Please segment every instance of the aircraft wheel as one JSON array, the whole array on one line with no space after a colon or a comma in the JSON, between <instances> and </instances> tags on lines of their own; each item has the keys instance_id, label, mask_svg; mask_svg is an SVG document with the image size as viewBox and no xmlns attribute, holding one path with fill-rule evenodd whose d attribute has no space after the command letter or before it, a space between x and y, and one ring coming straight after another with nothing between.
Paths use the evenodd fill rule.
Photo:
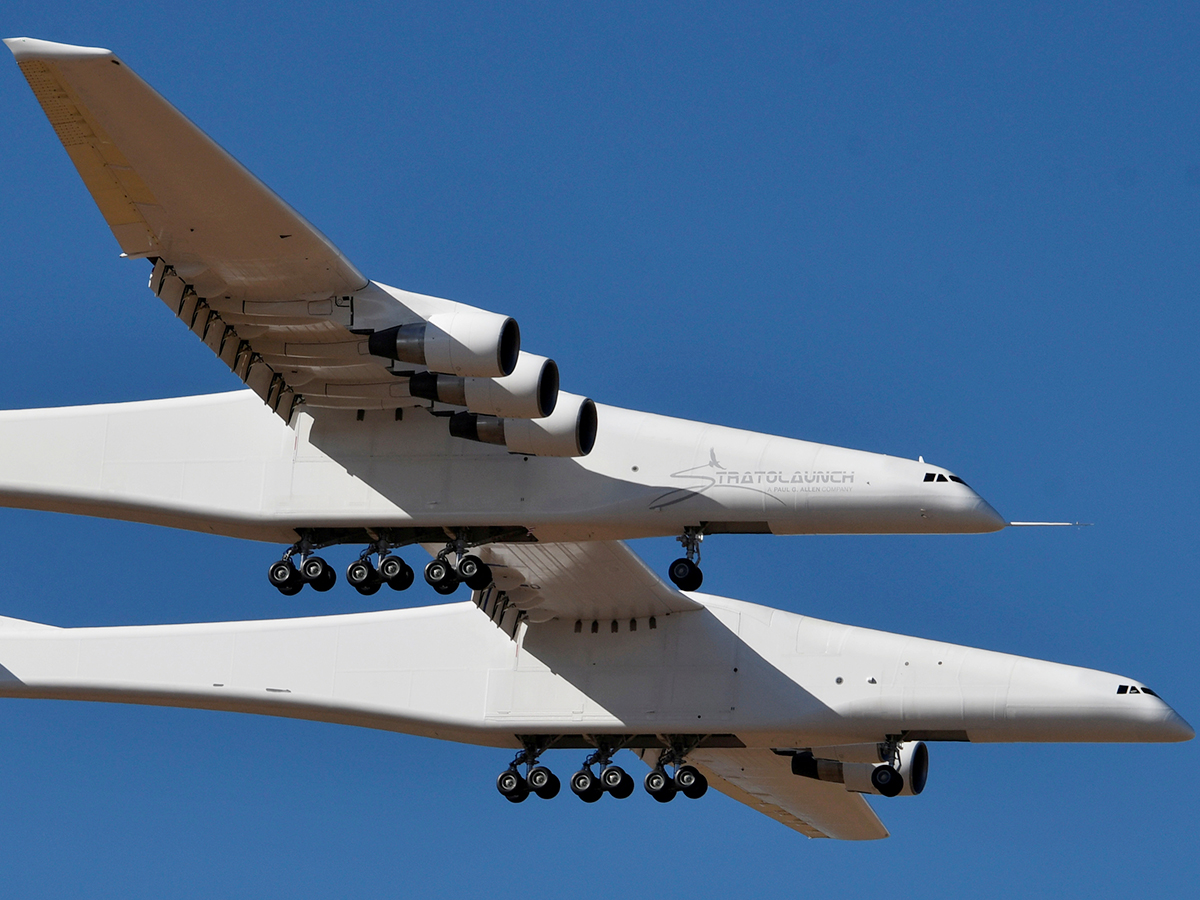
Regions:
<instances>
[{"instance_id":1,"label":"aircraft wheel","mask_svg":"<svg viewBox=\"0 0 1200 900\"><path fill-rule=\"evenodd\" d=\"M678 768L673 779L678 790L690 799L698 799L704 795L709 787L705 776L692 766L685 765Z\"/></svg>"},{"instance_id":2,"label":"aircraft wheel","mask_svg":"<svg viewBox=\"0 0 1200 900\"><path fill-rule=\"evenodd\" d=\"M536 766L529 771L527 782L531 790L541 799L552 799L559 793L561 784L558 778L547 768L543 766Z\"/></svg>"},{"instance_id":3,"label":"aircraft wheel","mask_svg":"<svg viewBox=\"0 0 1200 900\"><path fill-rule=\"evenodd\" d=\"M672 582L683 591L695 591L700 587L703 577L701 570L695 563L685 558L680 558L672 562L669 568L668 573Z\"/></svg>"},{"instance_id":4,"label":"aircraft wheel","mask_svg":"<svg viewBox=\"0 0 1200 900\"><path fill-rule=\"evenodd\" d=\"M871 783L883 796L890 797L897 796L903 789L903 777L897 770L890 765L879 765L873 771L871 777Z\"/></svg>"},{"instance_id":5,"label":"aircraft wheel","mask_svg":"<svg viewBox=\"0 0 1200 900\"><path fill-rule=\"evenodd\" d=\"M379 560L378 575L395 590L404 590L411 586L415 576L411 568L400 557L388 555Z\"/></svg>"},{"instance_id":6,"label":"aircraft wheel","mask_svg":"<svg viewBox=\"0 0 1200 900\"><path fill-rule=\"evenodd\" d=\"M299 574L289 559L282 559L271 564L268 573L268 577L271 584L282 591L285 587L297 582L302 583L299 579Z\"/></svg>"},{"instance_id":7,"label":"aircraft wheel","mask_svg":"<svg viewBox=\"0 0 1200 900\"><path fill-rule=\"evenodd\" d=\"M365 584L356 586L356 590L361 594L365 596L369 596L379 592L382 583L378 581L373 581Z\"/></svg>"},{"instance_id":8,"label":"aircraft wheel","mask_svg":"<svg viewBox=\"0 0 1200 900\"><path fill-rule=\"evenodd\" d=\"M377 583L380 576L368 559L362 558L351 563L346 570L346 579L350 585L361 591Z\"/></svg>"},{"instance_id":9,"label":"aircraft wheel","mask_svg":"<svg viewBox=\"0 0 1200 900\"><path fill-rule=\"evenodd\" d=\"M664 803L673 799L677 791L674 782L663 770L656 769L647 774L644 780L644 788L656 801Z\"/></svg>"},{"instance_id":10,"label":"aircraft wheel","mask_svg":"<svg viewBox=\"0 0 1200 900\"><path fill-rule=\"evenodd\" d=\"M572 776L570 785L573 792L584 802L593 803L600 799L603 793L603 788L599 780L589 769L582 769Z\"/></svg>"},{"instance_id":11,"label":"aircraft wheel","mask_svg":"<svg viewBox=\"0 0 1200 900\"><path fill-rule=\"evenodd\" d=\"M318 556L311 556L302 561L299 571L305 582L314 583L330 568L327 562L322 558Z\"/></svg>"},{"instance_id":12,"label":"aircraft wheel","mask_svg":"<svg viewBox=\"0 0 1200 900\"><path fill-rule=\"evenodd\" d=\"M435 587L448 581L452 582L456 581L455 574L448 562L441 558L436 558L427 564L424 570L424 575L425 579L430 586Z\"/></svg>"},{"instance_id":13,"label":"aircraft wheel","mask_svg":"<svg viewBox=\"0 0 1200 900\"><path fill-rule=\"evenodd\" d=\"M411 587L415 579L415 574L412 568L405 563L402 570L396 578L386 581L393 590L400 591L406 590Z\"/></svg>"},{"instance_id":14,"label":"aircraft wheel","mask_svg":"<svg viewBox=\"0 0 1200 900\"><path fill-rule=\"evenodd\" d=\"M326 564L321 574L316 578L311 581L312 587L319 592L325 592L331 590L336 583L337 579L336 573L331 566Z\"/></svg>"},{"instance_id":15,"label":"aircraft wheel","mask_svg":"<svg viewBox=\"0 0 1200 900\"><path fill-rule=\"evenodd\" d=\"M440 582L432 586L437 593L444 595L448 595L452 594L457 590L460 583L456 578L451 580Z\"/></svg>"},{"instance_id":16,"label":"aircraft wheel","mask_svg":"<svg viewBox=\"0 0 1200 900\"><path fill-rule=\"evenodd\" d=\"M497 789L503 796L511 802L518 803L523 802L529 794L529 788L524 778L513 768L501 773L497 780Z\"/></svg>"},{"instance_id":17,"label":"aircraft wheel","mask_svg":"<svg viewBox=\"0 0 1200 900\"><path fill-rule=\"evenodd\" d=\"M278 586L279 591L286 596L293 596L299 593L303 587L303 581L297 576L293 582L289 582L283 585Z\"/></svg>"},{"instance_id":18,"label":"aircraft wheel","mask_svg":"<svg viewBox=\"0 0 1200 900\"><path fill-rule=\"evenodd\" d=\"M611 765L604 769L601 775L601 781L605 790L609 792L615 799L625 799L631 795L635 786L634 779L619 766Z\"/></svg>"},{"instance_id":19,"label":"aircraft wheel","mask_svg":"<svg viewBox=\"0 0 1200 900\"><path fill-rule=\"evenodd\" d=\"M492 583L492 577L490 569L480 558L474 555L466 555L458 562L457 573L460 580L473 590L482 590Z\"/></svg>"}]
</instances>

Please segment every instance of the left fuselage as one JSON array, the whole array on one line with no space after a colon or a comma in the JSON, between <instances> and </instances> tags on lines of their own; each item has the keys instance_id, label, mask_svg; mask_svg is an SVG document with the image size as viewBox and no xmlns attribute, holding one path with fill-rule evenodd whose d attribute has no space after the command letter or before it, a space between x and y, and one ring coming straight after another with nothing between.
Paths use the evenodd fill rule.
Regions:
<instances>
[{"instance_id":1,"label":"left fuselage","mask_svg":"<svg viewBox=\"0 0 1200 900\"><path fill-rule=\"evenodd\" d=\"M444 420L419 407L402 411L299 410L288 425L272 415L252 392L189 398L0 413L0 504L110 517L272 541L293 541L298 529L486 527L530 532L540 541L595 540L679 534L686 527L704 527L708 532L839 533L971 533L1000 530L1006 523L986 501L945 469L912 460L602 406L595 447L586 458L530 457L449 436Z\"/></svg>"}]
</instances>

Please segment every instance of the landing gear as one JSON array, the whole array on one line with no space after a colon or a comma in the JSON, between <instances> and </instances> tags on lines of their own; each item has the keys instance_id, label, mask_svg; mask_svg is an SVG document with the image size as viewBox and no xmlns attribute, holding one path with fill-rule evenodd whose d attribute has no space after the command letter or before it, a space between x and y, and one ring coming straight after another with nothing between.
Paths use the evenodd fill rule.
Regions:
<instances>
[{"instance_id":1,"label":"landing gear","mask_svg":"<svg viewBox=\"0 0 1200 900\"><path fill-rule=\"evenodd\" d=\"M691 765L684 765L677 768L673 780L677 789L690 799L698 799L706 793L708 788L708 782L704 775Z\"/></svg>"},{"instance_id":2,"label":"landing gear","mask_svg":"<svg viewBox=\"0 0 1200 900\"><path fill-rule=\"evenodd\" d=\"M617 799L625 799L632 794L635 786L634 779L620 767L615 765L608 765L603 770L600 777L600 781L604 789Z\"/></svg>"},{"instance_id":3,"label":"landing gear","mask_svg":"<svg viewBox=\"0 0 1200 900\"><path fill-rule=\"evenodd\" d=\"M378 568L379 577L391 588L396 591L402 591L410 588L415 579L415 574L412 568L402 559L396 556L387 555L380 558Z\"/></svg>"},{"instance_id":4,"label":"landing gear","mask_svg":"<svg viewBox=\"0 0 1200 900\"><path fill-rule=\"evenodd\" d=\"M657 801L663 803L668 802L674 798L678 790L674 782L663 769L657 768L648 773L644 780L644 787L648 794Z\"/></svg>"},{"instance_id":5,"label":"landing gear","mask_svg":"<svg viewBox=\"0 0 1200 900\"><path fill-rule=\"evenodd\" d=\"M698 565L700 558L699 546L704 536L702 529L688 526L677 540L683 545L685 556L672 562L668 571L670 579L681 591L697 591L703 582L703 575Z\"/></svg>"},{"instance_id":6,"label":"landing gear","mask_svg":"<svg viewBox=\"0 0 1200 900\"><path fill-rule=\"evenodd\" d=\"M505 798L514 803L523 802L531 792L543 799L551 799L558 794L561 786L559 779L547 768L537 764L538 757L556 739L552 737L532 738L524 738L524 748L516 757L507 769L497 777L497 789ZM527 773L523 778L518 767L522 764L526 765Z\"/></svg>"},{"instance_id":7,"label":"landing gear","mask_svg":"<svg viewBox=\"0 0 1200 900\"><path fill-rule=\"evenodd\" d=\"M304 581L288 556L274 563L269 567L268 576L269 582L285 595L295 595L302 589Z\"/></svg>"},{"instance_id":8,"label":"landing gear","mask_svg":"<svg viewBox=\"0 0 1200 900\"><path fill-rule=\"evenodd\" d=\"M325 560L318 556L308 555L302 545L297 545L287 551L282 559L269 566L268 576L270 583L286 595L296 595L306 584L310 584L315 590L323 592L331 589L336 583L337 575ZM299 568L294 565L291 557L297 552L301 552L301 562Z\"/></svg>"},{"instance_id":9,"label":"landing gear","mask_svg":"<svg viewBox=\"0 0 1200 900\"><path fill-rule=\"evenodd\" d=\"M903 777L891 764L877 766L873 771L870 779L873 786L883 795L887 797L897 796L904 788Z\"/></svg>"},{"instance_id":10,"label":"landing gear","mask_svg":"<svg viewBox=\"0 0 1200 900\"><path fill-rule=\"evenodd\" d=\"M571 789L583 802L593 803L599 800L605 791L601 782L590 769L585 767L572 776L570 784Z\"/></svg>"},{"instance_id":11,"label":"landing gear","mask_svg":"<svg viewBox=\"0 0 1200 900\"><path fill-rule=\"evenodd\" d=\"M460 582L455 571L445 559L439 556L426 565L424 575L426 582L438 593L446 595L454 593L457 589Z\"/></svg>"},{"instance_id":12,"label":"landing gear","mask_svg":"<svg viewBox=\"0 0 1200 900\"><path fill-rule=\"evenodd\" d=\"M454 593L460 583L464 583L473 591L484 590L494 581L490 567L478 556L466 553L467 543L461 538L455 538L425 568L425 579L437 592L446 595ZM458 562L452 566L448 558L453 552Z\"/></svg>"},{"instance_id":13,"label":"landing gear","mask_svg":"<svg viewBox=\"0 0 1200 900\"><path fill-rule=\"evenodd\" d=\"M399 556L381 555L378 568L372 565L369 558L373 548L368 548L360 558L350 564L346 572L347 581L362 594L369 595L376 593L382 584L387 584L393 589L399 591L407 589L413 582L416 574ZM377 552L386 553L386 548Z\"/></svg>"},{"instance_id":14,"label":"landing gear","mask_svg":"<svg viewBox=\"0 0 1200 900\"><path fill-rule=\"evenodd\" d=\"M497 789L505 798L514 803L523 802L528 796L530 792L526 779L521 776L518 770L514 767L500 774L497 780Z\"/></svg>"},{"instance_id":15,"label":"landing gear","mask_svg":"<svg viewBox=\"0 0 1200 900\"><path fill-rule=\"evenodd\" d=\"M541 799L552 799L559 793L561 784L558 778L546 767L538 765L530 769L526 781L530 789Z\"/></svg>"},{"instance_id":16,"label":"landing gear","mask_svg":"<svg viewBox=\"0 0 1200 900\"><path fill-rule=\"evenodd\" d=\"M690 799L699 799L708 791L708 782L704 775L693 766L685 764L686 755L696 746L694 739L690 742L674 738L670 747L662 751L655 767L644 779L644 789L658 802L669 802L679 793ZM666 773L667 765L674 765L675 771L673 778Z\"/></svg>"}]
</instances>

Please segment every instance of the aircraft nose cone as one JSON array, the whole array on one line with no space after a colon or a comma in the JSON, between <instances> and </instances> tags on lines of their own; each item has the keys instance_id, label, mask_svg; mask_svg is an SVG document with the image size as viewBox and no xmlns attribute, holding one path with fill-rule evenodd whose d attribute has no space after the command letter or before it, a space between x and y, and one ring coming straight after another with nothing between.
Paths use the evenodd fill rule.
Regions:
<instances>
[{"instance_id":1,"label":"aircraft nose cone","mask_svg":"<svg viewBox=\"0 0 1200 900\"><path fill-rule=\"evenodd\" d=\"M1187 741L1194 738L1195 732L1188 722L1181 717L1178 713L1171 709L1169 714L1163 722L1161 727L1164 741L1177 742Z\"/></svg>"},{"instance_id":2,"label":"aircraft nose cone","mask_svg":"<svg viewBox=\"0 0 1200 900\"><path fill-rule=\"evenodd\" d=\"M977 495L977 501L975 515L982 526L981 531L997 531L1007 527L1008 522L985 500Z\"/></svg>"}]
</instances>

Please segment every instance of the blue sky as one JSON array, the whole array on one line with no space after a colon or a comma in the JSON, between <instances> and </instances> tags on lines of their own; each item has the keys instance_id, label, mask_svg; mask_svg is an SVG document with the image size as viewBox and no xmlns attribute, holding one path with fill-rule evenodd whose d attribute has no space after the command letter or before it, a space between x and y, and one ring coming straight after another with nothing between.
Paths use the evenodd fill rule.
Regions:
<instances>
[{"instance_id":1,"label":"blue sky","mask_svg":"<svg viewBox=\"0 0 1200 900\"><path fill-rule=\"evenodd\" d=\"M1195 725L1200 718L1197 678L1197 299L1200 217L1200 16L1194 4L903 5L434 4L404 7L318 4L49 3L11 3L2 17L5 33L109 47L319 227L373 279L515 315L527 348L557 358L566 388L617 405L933 461L959 473L1010 519L1079 519L1095 526L956 537L719 537L705 543L705 590L839 621L1121 672L1151 685ZM919 798L874 801L894 837L868 846L809 841L719 795L660 807L643 794L586 807L570 795L513 808L492 787L510 753L328 725L217 713L58 702L5 701L0 708L5 893L14 896L279 897L421 893L526 896L569 890L656 897L913 890L927 896L1194 895L1198 746L934 745L929 789ZM0 200L0 408L68 405L232 390L232 376L145 290L146 264L119 260L117 247L15 66L0 60L3 190ZM388 592L364 599L346 587L284 599L264 579L277 547L119 523L0 509L5 585L0 613L62 625L174 622L361 611L397 598ZM644 541L637 549L661 570L675 554L671 541ZM560 775L578 767L578 752L547 754ZM440 599L421 584L401 598L411 605Z\"/></svg>"}]
</instances>

